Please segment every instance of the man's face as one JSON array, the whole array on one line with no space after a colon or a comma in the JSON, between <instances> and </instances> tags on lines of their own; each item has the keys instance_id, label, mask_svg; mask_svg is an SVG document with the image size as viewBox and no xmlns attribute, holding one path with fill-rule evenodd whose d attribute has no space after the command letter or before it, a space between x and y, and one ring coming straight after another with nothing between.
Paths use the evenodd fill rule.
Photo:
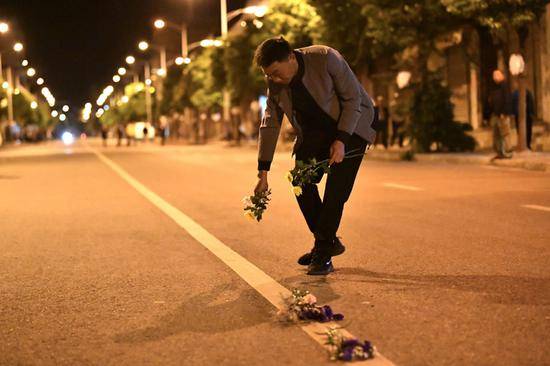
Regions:
<instances>
[{"instance_id":1,"label":"man's face","mask_svg":"<svg viewBox=\"0 0 550 366\"><path fill-rule=\"evenodd\" d=\"M268 66L262 69L267 79L277 84L289 85L297 70L295 56L296 55L292 54L286 60L274 62Z\"/></svg>"}]
</instances>

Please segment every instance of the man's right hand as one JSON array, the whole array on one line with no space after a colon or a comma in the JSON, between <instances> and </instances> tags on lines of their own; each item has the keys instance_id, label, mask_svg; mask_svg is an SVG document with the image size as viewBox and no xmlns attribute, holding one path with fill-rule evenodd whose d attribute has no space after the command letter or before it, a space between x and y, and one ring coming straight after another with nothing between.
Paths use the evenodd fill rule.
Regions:
<instances>
[{"instance_id":1,"label":"man's right hand","mask_svg":"<svg viewBox=\"0 0 550 366\"><path fill-rule=\"evenodd\" d=\"M262 193L268 190L269 186L268 187L267 171L260 171L258 175L259 180L254 190L254 193L257 194Z\"/></svg>"}]
</instances>

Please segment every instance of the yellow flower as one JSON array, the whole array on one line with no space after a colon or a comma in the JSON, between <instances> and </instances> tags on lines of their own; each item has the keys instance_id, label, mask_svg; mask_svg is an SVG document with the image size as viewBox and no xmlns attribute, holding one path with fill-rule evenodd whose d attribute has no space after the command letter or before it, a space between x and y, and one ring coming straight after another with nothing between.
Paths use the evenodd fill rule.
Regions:
<instances>
[{"instance_id":1,"label":"yellow flower","mask_svg":"<svg viewBox=\"0 0 550 366\"><path fill-rule=\"evenodd\" d=\"M245 210L244 215L244 216L252 221L255 221L256 219L256 218L253 212L248 210Z\"/></svg>"},{"instance_id":2,"label":"yellow flower","mask_svg":"<svg viewBox=\"0 0 550 366\"><path fill-rule=\"evenodd\" d=\"M286 176L285 176L288 181L291 182L295 179L294 178L291 172L289 172L291 171L287 172Z\"/></svg>"},{"instance_id":3,"label":"yellow flower","mask_svg":"<svg viewBox=\"0 0 550 366\"><path fill-rule=\"evenodd\" d=\"M292 190L294 194L298 197L303 194L302 188L299 186L293 186Z\"/></svg>"}]
</instances>

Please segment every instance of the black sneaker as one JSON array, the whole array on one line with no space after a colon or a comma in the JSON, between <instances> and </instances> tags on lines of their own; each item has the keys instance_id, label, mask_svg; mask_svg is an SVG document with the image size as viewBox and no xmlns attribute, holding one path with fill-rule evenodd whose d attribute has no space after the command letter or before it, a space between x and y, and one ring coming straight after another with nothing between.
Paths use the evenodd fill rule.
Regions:
<instances>
[{"instance_id":1,"label":"black sneaker","mask_svg":"<svg viewBox=\"0 0 550 366\"><path fill-rule=\"evenodd\" d=\"M321 255L316 252L314 254L310 264L309 263L307 275L327 275L335 270L332 263L331 257L327 255Z\"/></svg>"},{"instance_id":2,"label":"black sneaker","mask_svg":"<svg viewBox=\"0 0 550 366\"><path fill-rule=\"evenodd\" d=\"M341 241L338 237L334 239L333 244L329 249L328 254L331 256L336 256L344 253L346 249L342 242ZM315 246L311 251L302 255L298 260L298 264L303 265L308 265L311 263L312 259L315 250Z\"/></svg>"}]
</instances>

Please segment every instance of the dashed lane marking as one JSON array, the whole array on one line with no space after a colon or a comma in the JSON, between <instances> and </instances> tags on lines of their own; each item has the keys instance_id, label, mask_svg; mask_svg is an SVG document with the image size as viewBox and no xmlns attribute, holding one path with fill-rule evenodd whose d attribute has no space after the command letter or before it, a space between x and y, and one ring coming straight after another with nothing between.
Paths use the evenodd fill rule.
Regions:
<instances>
[{"instance_id":1,"label":"dashed lane marking","mask_svg":"<svg viewBox=\"0 0 550 366\"><path fill-rule=\"evenodd\" d=\"M382 183L384 187L399 189L411 191L423 191L423 189L418 187L413 186L405 185L389 182Z\"/></svg>"},{"instance_id":2,"label":"dashed lane marking","mask_svg":"<svg viewBox=\"0 0 550 366\"><path fill-rule=\"evenodd\" d=\"M537 210L550 212L550 207L543 206L537 205L522 205L522 207Z\"/></svg>"}]
</instances>

